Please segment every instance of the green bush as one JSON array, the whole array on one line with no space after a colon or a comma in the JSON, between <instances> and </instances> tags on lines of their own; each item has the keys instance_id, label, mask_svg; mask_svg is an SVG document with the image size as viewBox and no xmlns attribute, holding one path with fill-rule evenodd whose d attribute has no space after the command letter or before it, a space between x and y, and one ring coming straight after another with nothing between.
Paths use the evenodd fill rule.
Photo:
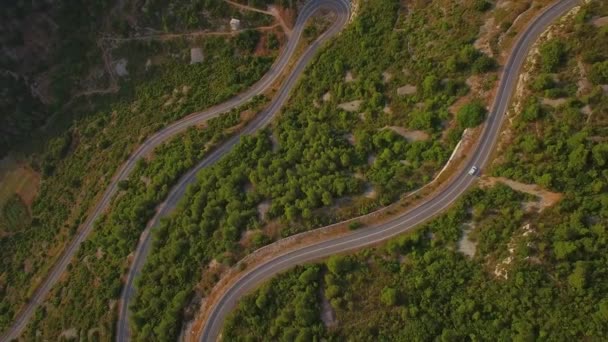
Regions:
<instances>
[{"instance_id":1,"label":"green bush","mask_svg":"<svg viewBox=\"0 0 608 342\"><path fill-rule=\"evenodd\" d=\"M552 76L548 74L544 73L537 76L532 83L531 88L536 91L541 91L553 88L556 85L554 80Z\"/></svg>"},{"instance_id":2,"label":"green bush","mask_svg":"<svg viewBox=\"0 0 608 342\"><path fill-rule=\"evenodd\" d=\"M596 63L592 65L590 76L591 81L596 84L607 84L608 82L608 60L605 61Z\"/></svg>"},{"instance_id":3,"label":"green bush","mask_svg":"<svg viewBox=\"0 0 608 342\"><path fill-rule=\"evenodd\" d=\"M381 296L380 298L381 302L387 306L394 306L397 304L398 300L398 294L396 289L390 287L386 287L382 289Z\"/></svg>"},{"instance_id":4,"label":"green bush","mask_svg":"<svg viewBox=\"0 0 608 342\"><path fill-rule=\"evenodd\" d=\"M541 68L543 72L551 73L556 72L558 68L565 62L567 51L566 45L562 42L555 39L543 44L540 48L541 64Z\"/></svg>"},{"instance_id":5,"label":"green bush","mask_svg":"<svg viewBox=\"0 0 608 342\"><path fill-rule=\"evenodd\" d=\"M457 121L461 127L466 128L471 128L477 126L483 122L487 111L483 105L479 102L473 102L464 105L457 113Z\"/></svg>"},{"instance_id":6,"label":"green bush","mask_svg":"<svg viewBox=\"0 0 608 342\"><path fill-rule=\"evenodd\" d=\"M489 2L485 0L475 0L473 6L477 11L484 12L488 10L492 7L492 3Z\"/></svg>"}]
</instances>

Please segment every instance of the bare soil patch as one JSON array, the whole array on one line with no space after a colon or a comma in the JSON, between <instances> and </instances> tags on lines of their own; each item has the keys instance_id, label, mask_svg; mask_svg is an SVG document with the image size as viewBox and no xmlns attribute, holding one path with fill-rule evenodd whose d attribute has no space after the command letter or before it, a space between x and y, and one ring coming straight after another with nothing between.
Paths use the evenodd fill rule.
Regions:
<instances>
[{"instance_id":1,"label":"bare soil patch","mask_svg":"<svg viewBox=\"0 0 608 342\"><path fill-rule=\"evenodd\" d=\"M363 196L367 198L373 199L377 198L377 192L375 188L370 184L366 184L365 190L364 191Z\"/></svg>"},{"instance_id":2,"label":"bare soil patch","mask_svg":"<svg viewBox=\"0 0 608 342\"><path fill-rule=\"evenodd\" d=\"M544 105L548 105L555 108L563 105L567 102L567 99L563 98L554 99L544 98L543 97L542 102Z\"/></svg>"},{"instance_id":3,"label":"bare soil patch","mask_svg":"<svg viewBox=\"0 0 608 342\"><path fill-rule=\"evenodd\" d=\"M502 177L482 177L480 181L480 186L490 187L498 183L501 183L508 186L514 190L533 195L540 199L535 203L539 211L552 206L558 202L563 196L563 194L553 192L546 190L535 184L527 184L519 182Z\"/></svg>"},{"instance_id":4,"label":"bare soil patch","mask_svg":"<svg viewBox=\"0 0 608 342\"><path fill-rule=\"evenodd\" d=\"M495 17L490 17L486 19L486 20L480 30L479 37L474 43L474 47L479 50L483 52L492 58L494 55L493 50L490 43L492 38L497 32L499 28L495 23Z\"/></svg>"},{"instance_id":5,"label":"bare soil patch","mask_svg":"<svg viewBox=\"0 0 608 342\"><path fill-rule=\"evenodd\" d=\"M355 101L346 102L338 105L338 108L342 109L346 111L351 112L358 111L363 101L361 100L353 100Z\"/></svg>"},{"instance_id":6,"label":"bare soil patch","mask_svg":"<svg viewBox=\"0 0 608 342\"><path fill-rule=\"evenodd\" d=\"M351 71L348 71L345 76L344 80L346 83L350 83L355 81L355 79Z\"/></svg>"},{"instance_id":7,"label":"bare soil patch","mask_svg":"<svg viewBox=\"0 0 608 342\"><path fill-rule=\"evenodd\" d=\"M606 16L604 17L595 18L592 20L592 24L597 27L601 27L606 26L608 25L608 16Z\"/></svg>"},{"instance_id":8,"label":"bare soil patch","mask_svg":"<svg viewBox=\"0 0 608 342\"><path fill-rule=\"evenodd\" d=\"M475 256L477 243L470 239L469 235L472 229L474 229L471 224L467 224L465 229L463 229L463 233L460 239L457 244L458 246L458 250L462 253L471 258Z\"/></svg>"},{"instance_id":9,"label":"bare soil patch","mask_svg":"<svg viewBox=\"0 0 608 342\"><path fill-rule=\"evenodd\" d=\"M392 74L386 71L382 73L383 81L383 83L388 83L392 80L393 76Z\"/></svg>"},{"instance_id":10,"label":"bare soil patch","mask_svg":"<svg viewBox=\"0 0 608 342\"><path fill-rule=\"evenodd\" d=\"M430 138L429 134L424 131L418 130L407 130L407 129L403 127L393 126L387 126L382 129L389 129L396 133L400 135L410 142L417 141L424 141L429 139Z\"/></svg>"},{"instance_id":11,"label":"bare soil patch","mask_svg":"<svg viewBox=\"0 0 608 342\"><path fill-rule=\"evenodd\" d=\"M336 318L336 315L329 301L324 293L325 291L324 286L319 289L319 293L321 300L321 318L326 328L330 328L335 326L339 323Z\"/></svg>"}]
</instances>

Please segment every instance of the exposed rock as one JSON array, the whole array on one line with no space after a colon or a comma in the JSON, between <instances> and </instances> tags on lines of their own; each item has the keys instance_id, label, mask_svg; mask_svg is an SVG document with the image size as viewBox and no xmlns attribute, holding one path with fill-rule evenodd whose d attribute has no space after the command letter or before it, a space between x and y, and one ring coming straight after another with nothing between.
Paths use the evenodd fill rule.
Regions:
<instances>
[{"instance_id":1,"label":"exposed rock","mask_svg":"<svg viewBox=\"0 0 608 342\"><path fill-rule=\"evenodd\" d=\"M415 94L417 91L417 87L412 85L410 85L408 84L397 89L397 93L399 96L403 96Z\"/></svg>"}]
</instances>

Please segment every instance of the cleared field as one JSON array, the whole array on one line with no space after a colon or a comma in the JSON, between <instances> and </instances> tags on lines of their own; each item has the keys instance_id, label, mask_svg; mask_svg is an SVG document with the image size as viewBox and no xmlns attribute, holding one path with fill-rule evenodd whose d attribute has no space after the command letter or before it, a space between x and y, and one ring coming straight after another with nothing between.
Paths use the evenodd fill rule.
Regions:
<instances>
[{"instance_id":1,"label":"cleared field","mask_svg":"<svg viewBox=\"0 0 608 342\"><path fill-rule=\"evenodd\" d=\"M0 207L3 207L8 200L14 195L17 194L28 207L31 205L38 191L40 180L39 174L30 168L20 163L10 156L0 160Z\"/></svg>"}]
</instances>

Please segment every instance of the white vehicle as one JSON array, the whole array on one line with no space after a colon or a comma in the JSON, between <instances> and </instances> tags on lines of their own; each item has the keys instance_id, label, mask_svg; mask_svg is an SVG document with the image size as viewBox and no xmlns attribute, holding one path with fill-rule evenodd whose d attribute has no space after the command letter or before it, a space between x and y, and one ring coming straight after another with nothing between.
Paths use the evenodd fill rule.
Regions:
<instances>
[{"instance_id":1,"label":"white vehicle","mask_svg":"<svg viewBox=\"0 0 608 342\"><path fill-rule=\"evenodd\" d=\"M468 174L472 176L476 175L478 171L478 170L477 166L473 166L469 171Z\"/></svg>"}]
</instances>

